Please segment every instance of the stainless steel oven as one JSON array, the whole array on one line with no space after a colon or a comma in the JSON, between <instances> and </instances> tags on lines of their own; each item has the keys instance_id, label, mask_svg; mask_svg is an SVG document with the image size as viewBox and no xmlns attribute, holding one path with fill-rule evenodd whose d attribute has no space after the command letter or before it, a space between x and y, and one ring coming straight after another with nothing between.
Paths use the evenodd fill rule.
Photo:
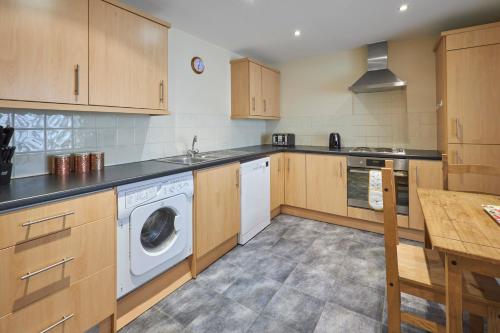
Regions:
<instances>
[{"instance_id":1,"label":"stainless steel oven","mask_svg":"<svg viewBox=\"0 0 500 333\"><path fill-rule=\"evenodd\" d=\"M396 188L397 206L397 214L408 215L409 196L408 191L408 159L402 159L357 156L348 156L348 206L362 208L370 209L368 200L369 178L369 170L379 170L385 166L385 160L389 159L393 161L394 165L395 184Z\"/></svg>"}]
</instances>

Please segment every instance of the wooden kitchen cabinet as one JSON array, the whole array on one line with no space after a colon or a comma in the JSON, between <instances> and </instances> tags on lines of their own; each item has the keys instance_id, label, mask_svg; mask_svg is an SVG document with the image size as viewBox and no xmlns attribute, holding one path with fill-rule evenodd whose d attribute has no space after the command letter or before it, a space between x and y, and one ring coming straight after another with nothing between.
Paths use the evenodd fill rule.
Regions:
<instances>
[{"instance_id":1,"label":"wooden kitchen cabinet","mask_svg":"<svg viewBox=\"0 0 500 333\"><path fill-rule=\"evenodd\" d=\"M4 45L0 67L0 108L17 109L32 109L150 114L167 115L167 35L170 24L116 0L49 0L27 1L6 0L0 2L0 37Z\"/></svg>"},{"instance_id":2,"label":"wooden kitchen cabinet","mask_svg":"<svg viewBox=\"0 0 500 333\"><path fill-rule=\"evenodd\" d=\"M195 256L199 259L208 254L224 243L238 234L240 230L240 163L234 163L228 165L196 171L194 174L194 184L195 188L194 201Z\"/></svg>"},{"instance_id":3,"label":"wooden kitchen cabinet","mask_svg":"<svg viewBox=\"0 0 500 333\"><path fill-rule=\"evenodd\" d=\"M448 51L447 56L447 78L448 124L449 128L448 135L449 143L490 144L500 144L500 92L500 42L498 44Z\"/></svg>"},{"instance_id":4,"label":"wooden kitchen cabinet","mask_svg":"<svg viewBox=\"0 0 500 333\"><path fill-rule=\"evenodd\" d=\"M7 100L76 104L88 104L88 0L45 0L33 1L1 0L0 5L0 39L2 43L2 54L0 64L0 99Z\"/></svg>"},{"instance_id":5,"label":"wooden kitchen cabinet","mask_svg":"<svg viewBox=\"0 0 500 333\"><path fill-rule=\"evenodd\" d=\"M115 270L114 266L110 266L70 287L61 290L39 301L22 308L15 312L0 318L0 332L10 332L39 333L62 320L66 320L49 332L84 332L88 330L105 319L113 313L116 305L115 286L114 282L115 278Z\"/></svg>"},{"instance_id":6,"label":"wooden kitchen cabinet","mask_svg":"<svg viewBox=\"0 0 500 333\"><path fill-rule=\"evenodd\" d=\"M306 208L307 204L306 197L307 194L306 189L306 154L300 153L285 153L285 204L291 206L302 208Z\"/></svg>"},{"instance_id":7,"label":"wooden kitchen cabinet","mask_svg":"<svg viewBox=\"0 0 500 333\"><path fill-rule=\"evenodd\" d=\"M307 154L306 159L307 209L338 215L347 216L347 161L345 156L335 156Z\"/></svg>"},{"instance_id":8,"label":"wooden kitchen cabinet","mask_svg":"<svg viewBox=\"0 0 500 333\"><path fill-rule=\"evenodd\" d=\"M436 48L436 84L438 132L438 149L444 153L450 143L481 144L500 144L500 122L495 120L500 119L500 96L498 92L500 88L500 22L444 32Z\"/></svg>"},{"instance_id":9,"label":"wooden kitchen cabinet","mask_svg":"<svg viewBox=\"0 0 500 333\"><path fill-rule=\"evenodd\" d=\"M419 230L424 230L424 218L417 192L417 188L442 189L443 187L443 180L442 161L413 160L409 160L409 167L409 228Z\"/></svg>"},{"instance_id":10,"label":"wooden kitchen cabinet","mask_svg":"<svg viewBox=\"0 0 500 333\"><path fill-rule=\"evenodd\" d=\"M244 58L231 61L231 117L236 118L259 119L278 119L280 116L280 72L248 58Z\"/></svg>"},{"instance_id":11,"label":"wooden kitchen cabinet","mask_svg":"<svg viewBox=\"0 0 500 333\"><path fill-rule=\"evenodd\" d=\"M280 73L262 66L262 90L263 112L263 116L273 117L280 118Z\"/></svg>"},{"instance_id":12,"label":"wooden kitchen cabinet","mask_svg":"<svg viewBox=\"0 0 500 333\"><path fill-rule=\"evenodd\" d=\"M106 319L112 322L116 306L116 288L115 281L116 259L116 198L114 190L108 190L6 213L0 214L0 265L5 268L0 273L0 332L40 332L68 316L57 328L70 332L83 332Z\"/></svg>"},{"instance_id":13,"label":"wooden kitchen cabinet","mask_svg":"<svg viewBox=\"0 0 500 333\"><path fill-rule=\"evenodd\" d=\"M500 145L483 145L461 144L450 144L448 147L448 159L450 164L474 164L500 166ZM469 174L464 175L450 174L448 177L448 184L449 190L460 191L482 192L500 195L500 181L499 177Z\"/></svg>"},{"instance_id":14,"label":"wooden kitchen cabinet","mask_svg":"<svg viewBox=\"0 0 500 333\"><path fill-rule=\"evenodd\" d=\"M161 109L166 110L167 100L167 38L168 28L155 22L102 0L90 0L89 41L89 78L90 82L89 103L95 105L125 107L148 109Z\"/></svg>"},{"instance_id":15,"label":"wooden kitchen cabinet","mask_svg":"<svg viewBox=\"0 0 500 333\"><path fill-rule=\"evenodd\" d=\"M285 174L284 170L285 166L285 160L284 153L278 153L270 156L270 172L271 184L270 188L271 194L271 202L270 206L271 212L275 211L280 208L280 206L284 204L285 184Z\"/></svg>"}]
</instances>

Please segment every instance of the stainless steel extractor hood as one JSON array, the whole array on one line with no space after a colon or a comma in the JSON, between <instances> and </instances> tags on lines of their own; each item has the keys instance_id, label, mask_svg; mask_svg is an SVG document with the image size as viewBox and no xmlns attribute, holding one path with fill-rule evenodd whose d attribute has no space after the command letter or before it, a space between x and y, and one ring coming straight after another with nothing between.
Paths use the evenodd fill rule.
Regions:
<instances>
[{"instance_id":1,"label":"stainless steel extractor hood","mask_svg":"<svg viewBox=\"0 0 500 333\"><path fill-rule=\"evenodd\" d=\"M388 69L388 54L387 41L367 45L368 47L368 71L364 74L348 89L355 93L366 93L386 91L392 90L405 89L407 84L396 76L393 72Z\"/></svg>"}]
</instances>

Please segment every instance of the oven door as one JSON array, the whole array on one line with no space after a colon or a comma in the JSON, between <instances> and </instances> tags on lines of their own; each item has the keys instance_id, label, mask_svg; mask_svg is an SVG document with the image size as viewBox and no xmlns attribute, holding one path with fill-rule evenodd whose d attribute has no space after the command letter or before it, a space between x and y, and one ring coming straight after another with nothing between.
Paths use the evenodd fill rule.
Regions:
<instances>
[{"instance_id":1,"label":"oven door","mask_svg":"<svg viewBox=\"0 0 500 333\"><path fill-rule=\"evenodd\" d=\"M350 167L348 170L348 206L369 209L371 209L368 202L369 180L369 171L374 169L366 168L362 168ZM408 195L408 173L405 171L395 171L395 180L397 203L397 213L403 215L408 215L409 196Z\"/></svg>"}]
</instances>

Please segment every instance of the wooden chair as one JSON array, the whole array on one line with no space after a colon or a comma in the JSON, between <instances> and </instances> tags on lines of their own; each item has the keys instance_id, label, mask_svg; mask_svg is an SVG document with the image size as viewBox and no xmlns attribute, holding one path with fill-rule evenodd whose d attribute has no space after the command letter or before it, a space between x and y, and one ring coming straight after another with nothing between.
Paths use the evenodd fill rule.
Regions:
<instances>
[{"instance_id":1,"label":"wooden chair","mask_svg":"<svg viewBox=\"0 0 500 333\"><path fill-rule=\"evenodd\" d=\"M445 190L449 190L448 183L448 174L457 174L461 175L470 174L500 177L500 167L496 166L489 165L471 164L451 164L449 163L447 154L442 154L443 176L443 187ZM487 193L490 194L499 194L497 193Z\"/></svg>"},{"instance_id":2,"label":"wooden chair","mask_svg":"<svg viewBox=\"0 0 500 333\"><path fill-rule=\"evenodd\" d=\"M384 232L386 267L387 304L388 322L389 333L400 333L401 322L432 332L445 332L446 328L442 325L411 313L401 311L401 292L406 293L445 305L445 284L444 267L439 253L435 250L399 243L397 224L396 205L396 198L393 167L392 161L386 161L386 167L382 169L384 213ZM463 307L472 314L471 319L472 332L482 332L483 318L487 318L492 309L500 309L500 295L496 294L497 290L496 280L484 277L484 281L471 274L465 274L463 288L464 292ZM485 295L494 296L494 300L487 299Z\"/></svg>"}]
</instances>

